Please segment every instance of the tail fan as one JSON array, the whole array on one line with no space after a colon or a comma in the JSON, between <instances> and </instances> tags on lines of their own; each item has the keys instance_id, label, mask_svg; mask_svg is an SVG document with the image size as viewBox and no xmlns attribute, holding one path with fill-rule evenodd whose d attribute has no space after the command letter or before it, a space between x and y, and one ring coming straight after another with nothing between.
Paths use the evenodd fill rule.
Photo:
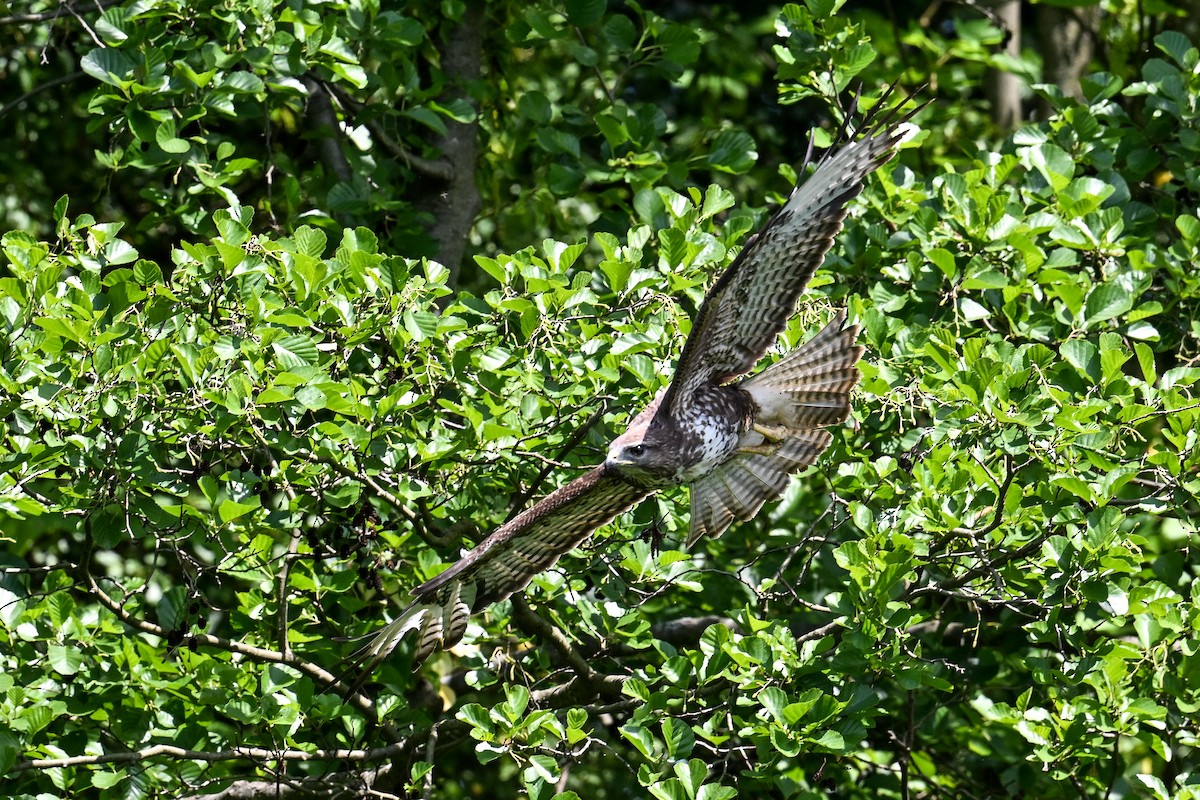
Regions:
<instances>
[{"instance_id":1,"label":"tail fan","mask_svg":"<svg viewBox=\"0 0 1200 800\"><path fill-rule=\"evenodd\" d=\"M766 501L779 497L787 486L793 473L815 462L833 438L828 431L816 429L796 432L794 436L780 443L772 454L744 453L736 455L724 464L690 485L691 522L687 546L691 546L703 536L720 536L734 520L748 521L753 518Z\"/></svg>"},{"instance_id":2,"label":"tail fan","mask_svg":"<svg viewBox=\"0 0 1200 800\"><path fill-rule=\"evenodd\" d=\"M791 431L826 426L844 421L850 412L850 393L861 377L856 365L864 353L864 348L856 343L859 326L845 326L846 314L842 310L813 338L775 364L742 382L741 387L749 392L760 410L755 422L778 439L787 438Z\"/></svg>"}]
</instances>

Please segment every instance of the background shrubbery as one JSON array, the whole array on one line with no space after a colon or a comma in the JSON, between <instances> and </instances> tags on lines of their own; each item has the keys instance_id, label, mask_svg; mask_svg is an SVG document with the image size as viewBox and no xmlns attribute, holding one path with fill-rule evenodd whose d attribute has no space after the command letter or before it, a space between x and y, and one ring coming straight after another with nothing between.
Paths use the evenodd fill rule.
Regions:
<instances>
[{"instance_id":1,"label":"background shrubbery","mask_svg":"<svg viewBox=\"0 0 1200 800\"><path fill-rule=\"evenodd\" d=\"M9 149L0 167L0 419L0 775L13 797L561 797L1188 798L1200 796L1200 577L1192 547L1199 505L1200 55L1169 8L1076 7L1096 46L1080 84L1039 83L1056 31L1027 29L1031 47L1006 56L1001 31L971 8L893 8L891 17L825 0L777 8L602 2L237 4L159 1L71 7L35 1L0 15L0 132ZM849 306L868 349L853 425L839 432L828 456L760 518L685 553L686 492L643 503L516 598L476 618L463 645L413 671L402 648L363 693L343 699L330 686L353 637L372 631L481 533L600 457L609 438L665 382L702 292L789 189L811 128L822 145L841 118L850 82L863 81L868 107L884 83L923 88L922 137L872 179L785 340L796 343L836 307ZM995 70L1026 80L1024 121L1010 132L993 123Z\"/></svg>"}]
</instances>

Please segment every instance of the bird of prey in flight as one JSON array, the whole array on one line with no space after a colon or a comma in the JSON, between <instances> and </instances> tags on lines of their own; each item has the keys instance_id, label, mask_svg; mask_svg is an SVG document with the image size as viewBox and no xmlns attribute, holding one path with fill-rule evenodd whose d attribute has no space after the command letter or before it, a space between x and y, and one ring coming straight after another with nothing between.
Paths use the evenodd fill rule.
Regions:
<instances>
[{"instance_id":1,"label":"bird of prey in flight","mask_svg":"<svg viewBox=\"0 0 1200 800\"><path fill-rule=\"evenodd\" d=\"M865 177L888 161L917 129L896 109L867 117L856 132L841 131L842 145L826 154L763 228L746 245L705 296L669 384L611 444L604 462L552 493L493 532L447 570L413 590L413 604L375 636L359 655L368 666L377 665L408 632L416 631L414 663L461 640L471 614L518 591L612 519L658 490L685 485L690 489L690 545L706 536L718 536L735 520L750 520L766 502L781 495L794 472L814 463L833 438L825 427L846 420L863 350L856 342L858 326L847 326L845 311L839 312L818 334L768 368L745 378L785 327L807 282L820 265L847 213L846 204L861 191Z\"/></svg>"}]
</instances>

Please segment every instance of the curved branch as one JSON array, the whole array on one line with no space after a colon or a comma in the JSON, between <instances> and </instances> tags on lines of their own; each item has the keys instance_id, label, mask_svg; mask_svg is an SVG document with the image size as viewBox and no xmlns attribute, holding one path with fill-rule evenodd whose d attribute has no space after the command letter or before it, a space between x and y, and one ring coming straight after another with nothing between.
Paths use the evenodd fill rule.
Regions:
<instances>
[{"instance_id":1,"label":"curved branch","mask_svg":"<svg viewBox=\"0 0 1200 800\"><path fill-rule=\"evenodd\" d=\"M602 674L593 669L581 652L575 647L562 631L535 613L529 606L523 594L517 594L510 598L513 611L513 620L525 631L539 636L554 647L584 685L598 694L611 696L619 693L620 686L625 682L625 676Z\"/></svg>"},{"instance_id":2,"label":"curved branch","mask_svg":"<svg viewBox=\"0 0 1200 800\"><path fill-rule=\"evenodd\" d=\"M310 761L348 761L363 762L391 758L401 754L412 746L408 740L380 748L364 749L340 749L307 751L295 749L277 749L239 746L228 750L211 752L191 750L170 745L158 744L135 751L45 759L32 759L16 764L12 769L13 773L35 769L48 769L83 765L135 763L162 756L185 760L203 761L210 763L235 760Z\"/></svg>"},{"instance_id":3,"label":"curved branch","mask_svg":"<svg viewBox=\"0 0 1200 800\"><path fill-rule=\"evenodd\" d=\"M447 182L454 178L454 168L450 163L442 159L430 159L414 154L401 142L393 138L376 119L368 119L364 123L371 133L374 140L416 172L425 176ZM364 108L364 104L360 103L335 84L326 84L324 88L335 97L340 105L348 111L356 114Z\"/></svg>"},{"instance_id":4,"label":"curved branch","mask_svg":"<svg viewBox=\"0 0 1200 800\"><path fill-rule=\"evenodd\" d=\"M18 107L37 94L55 87L62 84L72 82L84 76L83 71L78 71L73 73L55 78L37 86L0 108L0 117L4 116Z\"/></svg>"},{"instance_id":5,"label":"curved branch","mask_svg":"<svg viewBox=\"0 0 1200 800\"><path fill-rule=\"evenodd\" d=\"M0 25L9 25L48 21L56 19L65 14L70 14L77 17L82 12L102 11L108 7L125 1L123 0L92 0L92 2L76 4L63 3L52 11L23 14L17 14L4 17L0 17Z\"/></svg>"},{"instance_id":6,"label":"curved branch","mask_svg":"<svg viewBox=\"0 0 1200 800\"><path fill-rule=\"evenodd\" d=\"M287 665L330 688L341 685L336 676L313 663L279 652L208 634L189 634L187 640L198 645L212 647L244 655L259 661ZM90 593L125 624L137 630L167 639L171 632L158 625L137 617L124 609L122 605L100 588L94 576L85 568L85 574ZM372 718L376 717L376 707L372 700L363 694L357 692L350 695L347 699ZM392 737L399 742L400 738L390 726L384 726Z\"/></svg>"}]
</instances>

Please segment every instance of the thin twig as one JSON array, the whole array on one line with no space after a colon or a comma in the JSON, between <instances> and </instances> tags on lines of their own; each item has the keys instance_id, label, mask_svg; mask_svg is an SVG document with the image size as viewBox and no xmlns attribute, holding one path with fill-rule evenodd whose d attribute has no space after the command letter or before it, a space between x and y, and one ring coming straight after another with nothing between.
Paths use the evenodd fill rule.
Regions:
<instances>
[{"instance_id":1,"label":"thin twig","mask_svg":"<svg viewBox=\"0 0 1200 800\"><path fill-rule=\"evenodd\" d=\"M62 84L71 82L83 77L85 73L78 71L73 73L55 78L37 86L0 108L0 117L4 116L18 107L37 94L55 87Z\"/></svg>"},{"instance_id":2,"label":"thin twig","mask_svg":"<svg viewBox=\"0 0 1200 800\"><path fill-rule=\"evenodd\" d=\"M375 119L369 119L365 123L373 138L387 150L417 172L429 177L448 182L454 177L454 168L449 162L442 159L428 159L412 153L400 142L392 138ZM348 112L358 113L364 106L355 100L335 84L323 84L326 89Z\"/></svg>"},{"instance_id":3,"label":"thin twig","mask_svg":"<svg viewBox=\"0 0 1200 800\"><path fill-rule=\"evenodd\" d=\"M337 686L337 677L315 664L283 653L208 634L188 634L186 640L201 646L207 646L241 654L263 662L286 664L327 686ZM166 639L170 637L170 632L158 625L137 617L124 609L122 605L101 589L93 575L85 570L90 593L124 623L138 630ZM365 695L354 693L348 699L371 717L375 716L375 704Z\"/></svg>"},{"instance_id":4,"label":"thin twig","mask_svg":"<svg viewBox=\"0 0 1200 800\"><path fill-rule=\"evenodd\" d=\"M276 749L240 746L228 750L211 752L194 750L163 744L155 745L136 751L46 759L32 759L18 764L11 768L14 773L32 769L46 769L110 763L134 763L162 756L192 761L216 762L237 760L340 761L371 761L391 758L404 752L411 746L409 741L402 742L378 748L320 750Z\"/></svg>"},{"instance_id":5,"label":"thin twig","mask_svg":"<svg viewBox=\"0 0 1200 800\"><path fill-rule=\"evenodd\" d=\"M11 25L46 21L58 18L65 12L78 15L79 10L93 11L97 10L101 11L110 6L125 2L125 0L92 0L92 3L82 3L77 6L70 4L61 4L52 11L24 14L18 14L0 18L0 25Z\"/></svg>"},{"instance_id":6,"label":"thin twig","mask_svg":"<svg viewBox=\"0 0 1200 800\"><path fill-rule=\"evenodd\" d=\"M585 685L603 694L615 694L620 686L625 680L625 676L617 675L604 675L594 670L583 655L559 629L535 613L529 606L524 596L519 594L512 597L513 619L521 628L542 638L553 646Z\"/></svg>"}]
</instances>

